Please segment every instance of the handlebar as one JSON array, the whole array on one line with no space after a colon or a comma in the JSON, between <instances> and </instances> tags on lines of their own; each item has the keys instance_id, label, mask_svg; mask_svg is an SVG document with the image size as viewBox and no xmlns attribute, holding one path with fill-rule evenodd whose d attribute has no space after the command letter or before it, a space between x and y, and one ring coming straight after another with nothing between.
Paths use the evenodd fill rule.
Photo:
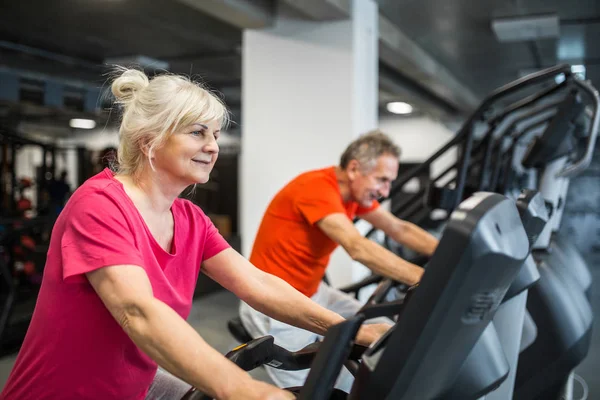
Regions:
<instances>
[{"instance_id":1,"label":"handlebar","mask_svg":"<svg viewBox=\"0 0 600 400\"><path fill-rule=\"evenodd\" d=\"M589 82L576 79L573 82L591 97L594 107L592 124L591 125L586 150L582 158L574 163L564 167L562 170L557 173L557 177L561 177L568 178L576 176L584 170L588 168L591 162L597 137L600 121L600 101L598 92Z\"/></svg>"}]
</instances>

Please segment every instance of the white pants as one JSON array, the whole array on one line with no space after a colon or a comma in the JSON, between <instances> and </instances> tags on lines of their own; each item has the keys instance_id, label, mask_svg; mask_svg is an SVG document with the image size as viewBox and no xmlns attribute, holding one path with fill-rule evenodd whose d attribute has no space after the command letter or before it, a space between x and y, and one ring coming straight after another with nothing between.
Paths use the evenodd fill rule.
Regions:
<instances>
[{"instance_id":1,"label":"white pants","mask_svg":"<svg viewBox=\"0 0 600 400\"><path fill-rule=\"evenodd\" d=\"M179 400L191 389L191 385L190 385L160 368L158 368L156 375L144 400Z\"/></svg>"},{"instance_id":2,"label":"white pants","mask_svg":"<svg viewBox=\"0 0 600 400\"><path fill-rule=\"evenodd\" d=\"M268 335L273 336L276 344L290 351L297 351L318 340L323 339L320 335L283 323L267 316L253 309L242 301L239 310L242 323L252 338L256 338ZM321 282L317 291L310 299L322 306L339 314L345 318L353 317L363 305L353 297ZM306 380L309 370L291 371L280 370L269 366L265 366L267 373L276 385L283 388L302 386ZM349 393L355 377L344 367L339 376L335 387ZM378 318L367 321L370 323L393 323L388 318Z\"/></svg>"}]
</instances>

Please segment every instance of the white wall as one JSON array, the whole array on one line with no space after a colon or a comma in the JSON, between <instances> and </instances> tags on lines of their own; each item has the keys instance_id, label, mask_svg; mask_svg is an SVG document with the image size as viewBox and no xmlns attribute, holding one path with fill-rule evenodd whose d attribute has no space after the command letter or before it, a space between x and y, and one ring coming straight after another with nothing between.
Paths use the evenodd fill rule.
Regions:
<instances>
[{"instance_id":1,"label":"white wall","mask_svg":"<svg viewBox=\"0 0 600 400\"><path fill-rule=\"evenodd\" d=\"M344 148L358 133L353 125L353 76L352 21L345 21L322 23L280 19L274 28L261 31L245 30L244 37L243 90L242 153L241 172L241 205L243 244L244 254L248 255L263 212L274 194L288 181L303 171L335 164Z\"/></svg>"},{"instance_id":2,"label":"white wall","mask_svg":"<svg viewBox=\"0 0 600 400\"><path fill-rule=\"evenodd\" d=\"M241 186L240 210L243 254L249 256L256 232L265 209L275 193L297 174L310 169L320 168L335 163L345 144L351 140L352 125L347 112L350 108L351 97L340 98L335 94L339 92L350 93L346 87L351 78L351 48L344 51L341 46L328 46L327 42L338 39L342 40L351 34L350 22L344 21L337 24L315 24L313 29L303 28L307 32L302 39L286 38L276 32L244 31L244 57L243 102L242 141L240 170ZM322 72L324 64L338 71L339 80L331 80L331 74ZM277 71L263 66L274 55L278 55ZM298 55L313 53L312 57L303 61ZM299 63L303 63L304 73L299 75ZM319 38L329 38L324 44L319 45ZM322 95L317 95L316 86L321 86ZM306 86L299 85L298 81L307 81ZM296 62L283 63L286 58ZM310 114L308 105L316 111ZM277 84L267 85L276 79Z\"/></svg>"},{"instance_id":3,"label":"white wall","mask_svg":"<svg viewBox=\"0 0 600 400\"><path fill-rule=\"evenodd\" d=\"M355 0L352 7L360 7L354 21L316 22L297 19L281 10L274 27L263 30L245 30L243 40L243 93L242 149L240 167L240 226L242 238L242 253L248 256L265 209L277 191L293 178L303 172L336 164L345 147L361 133L377 125L376 95L377 91L377 5L371 0ZM340 279L331 279L339 282L352 280L358 268L351 267L352 261L344 252L334 252L328 271L339 272Z\"/></svg>"}]
</instances>

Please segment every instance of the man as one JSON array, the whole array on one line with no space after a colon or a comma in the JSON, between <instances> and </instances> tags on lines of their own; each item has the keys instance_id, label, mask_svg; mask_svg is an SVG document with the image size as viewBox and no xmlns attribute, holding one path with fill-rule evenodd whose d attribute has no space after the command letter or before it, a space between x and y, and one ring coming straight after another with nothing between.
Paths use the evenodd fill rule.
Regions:
<instances>
[{"instance_id":1,"label":"man","mask_svg":"<svg viewBox=\"0 0 600 400\"><path fill-rule=\"evenodd\" d=\"M391 183L397 178L400 150L388 137L379 131L372 131L352 142L342 154L339 165L301 174L286 185L272 200L265 213L257 234L250 259L255 266L286 281L298 290L318 303L346 317L353 316L362 306L356 299L322 282L330 256L337 246L341 245L350 256L376 273L410 285L418 283L423 273L423 268L406 261L374 242L362 236L351 221L356 215L383 231L395 241L421 254L432 255L439 240L414 224L399 219L380 207L377 199L389 195ZM240 306L240 316L245 327L254 338L272 334L277 344L291 351L295 351L317 340L318 336L267 317L242 302ZM284 371L267 367L267 371L275 383L281 387L301 386L306 378L308 371ZM345 370L338 380L337 387L349 393L353 379Z\"/></svg>"}]
</instances>

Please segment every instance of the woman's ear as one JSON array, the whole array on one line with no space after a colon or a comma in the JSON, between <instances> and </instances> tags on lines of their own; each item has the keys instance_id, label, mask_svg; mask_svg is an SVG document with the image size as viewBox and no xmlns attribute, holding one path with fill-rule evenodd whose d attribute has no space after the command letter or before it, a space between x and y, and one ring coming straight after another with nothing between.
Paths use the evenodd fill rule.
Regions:
<instances>
[{"instance_id":1,"label":"woman's ear","mask_svg":"<svg viewBox=\"0 0 600 400\"><path fill-rule=\"evenodd\" d=\"M152 158L152 147L149 139L143 139L140 144L140 148L142 152L146 157L147 158Z\"/></svg>"}]
</instances>

